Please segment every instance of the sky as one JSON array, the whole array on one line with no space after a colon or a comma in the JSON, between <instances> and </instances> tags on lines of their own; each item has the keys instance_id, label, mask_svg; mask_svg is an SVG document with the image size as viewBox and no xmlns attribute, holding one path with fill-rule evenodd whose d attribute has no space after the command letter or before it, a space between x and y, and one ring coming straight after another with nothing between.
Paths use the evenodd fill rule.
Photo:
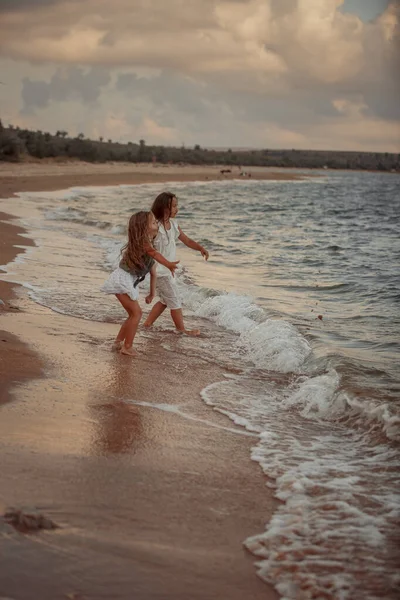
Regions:
<instances>
[{"instance_id":1,"label":"sky","mask_svg":"<svg viewBox=\"0 0 400 600\"><path fill-rule=\"evenodd\" d=\"M63 130L74 136L80 133L94 139L101 137L123 142L145 140L147 144L223 147L281 148L400 152L400 0L112 0L0 0L0 117L4 124L54 132Z\"/></svg>"}]
</instances>

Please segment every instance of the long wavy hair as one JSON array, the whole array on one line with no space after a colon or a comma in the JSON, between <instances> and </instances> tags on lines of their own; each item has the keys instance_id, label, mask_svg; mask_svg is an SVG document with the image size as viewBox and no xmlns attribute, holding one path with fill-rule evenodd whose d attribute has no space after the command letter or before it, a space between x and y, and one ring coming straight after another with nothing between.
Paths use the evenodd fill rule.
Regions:
<instances>
[{"instance_id":1,"label":"long wavy hair","mask_svg":"<svg viewBox=\"0 0 400 600\"><path fill-rule=\"evenodd\" d=\"M130 217L128 228L128 240L122 249L122 258L129 269L136 267L144 267L143 255L145 254L145 245L152 244L149 235L148 225L150 212L148 211L141 211L134 214Z\"/></svg>"},{"instance_id":2,"label":"long wavy hair","mask_svg":"<svg viewBox=\"0 0 400 600\"><path fill-rule=\"evenodd\" d=\"M176 195L170 192L163 192L158 195L154 201L151 209L157 221L164 226L171 212L172 202Z\"/></svg>"}]
</instances>

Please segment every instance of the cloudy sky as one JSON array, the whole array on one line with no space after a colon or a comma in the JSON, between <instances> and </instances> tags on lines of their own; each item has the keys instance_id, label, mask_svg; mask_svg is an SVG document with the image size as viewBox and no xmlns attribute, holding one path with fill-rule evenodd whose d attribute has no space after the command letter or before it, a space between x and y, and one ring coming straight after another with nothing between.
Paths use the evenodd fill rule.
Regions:
<instances>
[{"instance_id":1,"label":"cloudy sky","mask_svg":"<svg viewBox=\"0 0 400 600\"><path fill-rule=\"evenodd\" d=\"M112 0L0 0L0 116L4 123L48 131L67 130L71 136L81 132L89 137L128 141L144 139L149 143L200 145L207 147L249 147L339 149L400 152L400 0Z\"/></svg>"}]
</instances>

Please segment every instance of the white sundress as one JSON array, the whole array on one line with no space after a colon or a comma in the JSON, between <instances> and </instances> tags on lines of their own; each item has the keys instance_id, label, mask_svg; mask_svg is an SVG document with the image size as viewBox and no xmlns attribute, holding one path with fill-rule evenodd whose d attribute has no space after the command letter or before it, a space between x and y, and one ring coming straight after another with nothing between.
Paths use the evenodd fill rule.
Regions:
<instances>
[{"instance_id":1,"label":"white sundress","mask_svg":"<svg viewBox=\"0 0 400 600\"><path fill-rule=\"evenodd\" d=\"M176 261L176 241L178 240L180 233L178 223L176 219L170 219L171 228L167 231L161 223L159 225L159 231L153 243L155 249L163 255L168 261L172 262ZM157 263L157 278L165 276L170 276L171 274L170 270L165 266Z\"/></svg>"},{"instance_id":2,"label":"white sundress","mask_svg":"<svg viewBox=\"0 0 400 600\"><path fill-rule=\"evenodd\" d=\"M139 286L133 287L137 277L119 267L117 267L110 275L101 288L101 291L107 294L127 294L131 299L135 301L139 299Z\"/></svg>"},{"instance_id":3,"label":"white sundress","mask_svg":"<svg viewBox=\"0 0 400 600\"><path fill-rule=\"evenodd\" d=\"M171 310L180 309L182 306L180 296L177 285L176 277L173 277L170 270L163 265L157 263L157 275L156 288L159 299L164 304ZM159 226L159 231L154 241L154 246L165 258L171 262L176 261L176 243L180 234L178 223L176 219L170 219L171 228L167 231L162 223Z\"/></svg>"}]
</instances>

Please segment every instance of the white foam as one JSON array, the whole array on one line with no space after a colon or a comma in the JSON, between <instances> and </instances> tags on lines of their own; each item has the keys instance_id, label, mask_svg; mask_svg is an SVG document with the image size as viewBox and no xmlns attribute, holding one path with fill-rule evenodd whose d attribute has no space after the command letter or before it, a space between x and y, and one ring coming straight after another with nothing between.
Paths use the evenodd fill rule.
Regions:
<instances>
[{"instance_id":1,"label":"white foam","mask_svg":"<svg viewBox=\"0 0 400 600\"><path fill-rule=\"evenodd\" d=\"M299 380L301 383L296 387L294 392L282 402L284 408L296 407L300 410L300 414L305 417L311 417L322 418L327 417L332 418L336 415L342 414L345 405L345 401L340 394L337 394L340 378L336 371L333 370L323 375L314 377L305 377Z\"/></svg>"},{"instance_id":2,"label":"white foam","mask_svg":"<svg viewBox=\"0 0 400 600\"><path fill-rule=\"evenodd\" d=\"M310 379L301 378L290 388L283 388L267 378L258 381L248 377L238 376L213 384L202 391L202 397L207 403L253 432L259 430L259 442L252 450L252 459L260 464L282 503L262 534L247 539L245 544L260 560L257 564L258 574L288 599L313 598L373 599L376 590L383 592L396 585L396 567L388 561L387 549L400 508L398 468L399 464L396 450L385 444L373 446L367 433L355 431L336 422L331 424L329 432L319 424L321 418L337 412L338 408L332 400L338 393L340 382L335 371L327 375ZM307 418L310 425L305 429L302 419ZM293 409L303 411L303 417Z\"/></svg>"},{"instance_id":3,"label":"white foam","mask_svg":"<svg viewBox=\"0 0 400 600\"><path fill-rule=\"evenodd\" d=\"M138 401L130 400L129 403L136 405L163 411L173 413L187 420L195 421L206 425L210 427L229 432L237 435L251 437L257 437L255 434L242 430L219 425L217 423L191 415L183 411L182 411L180 407L175 405L162 403L151 403L144 401Z\"/></svg>"},{"instance_id":4,"label":"white foam","mask_svg":"<svg viewBox=\"0 0 400 600\"><path fill-rule=\"evenodd\" d=\"M237 333L242 333L248 331L255 323L251 317L256 311L258 314L261 309L255 305L249 297L239 295L232 293L217 295L206 299L198 309L196 314L199 316L210 318L216 322L217 324Z\"/></svg>"},{"instance_id":5,"label":"white foam","mask_svg":"<svg viewBox=\"0 0 400 600\"><path fill-rule=\"evenodd\" d=\"M123 244L120 239L114 239L106 238L99 236L90 236L88 240L92 241L102 248L105 252L105 257L103 263L106 270L112 270L117 267L121 257L121 251Z\"/></svg>"},{"instance_id":6,"label":"white foam","mask_svg":"<svg viewBox=\"0 0 400 600\"><path fill-rule=\"evenodd\" d=\"M311 348L305 338L300 334L296 328L286 321L268 319L265 322L255 325L242 334L240 342L250 356L254 364L258 367L278 371L283 373L296 372L300 370L303 363L311 352Z\"/></svg>"},{"instance_id":7,"label":"white foam","mask_svg":"<svg viewBox=\"0 0 400 600\"><path fill-rule=\"evenodd\" d=\"M327 373L314 377L304 377L297 380L295 387L290 388L294 391L281 403L285 408L296 407L304 418L316 420L326 420L337 422L344 419L352 421L353 427L358 426L365 428L377 426L379 430L384 432L388 439L400 441L400 418L392 412L388 404L375 404L371 401L356 398L340 389L340 377L334 369Z\"/></svg>"},{"instance_id":8,"label":"white foam","mask_svg":"<svg viewBox=\"0 0 400 600\"><path fill-rule=\"evenodd\" d=\"M246 358L252 361L255 366L285 373L298 371L305 360L311 352L311 348L307 341L294 326L283 320L268 319L264 311L252 301L250 297L229 293L216 295L206 298L204 294L195 296L185 296L185 303L195 309L195 314L199 316L209 318L222 327L239 334L237 345L246 354Z\"/></svg>"}]
</instances>

